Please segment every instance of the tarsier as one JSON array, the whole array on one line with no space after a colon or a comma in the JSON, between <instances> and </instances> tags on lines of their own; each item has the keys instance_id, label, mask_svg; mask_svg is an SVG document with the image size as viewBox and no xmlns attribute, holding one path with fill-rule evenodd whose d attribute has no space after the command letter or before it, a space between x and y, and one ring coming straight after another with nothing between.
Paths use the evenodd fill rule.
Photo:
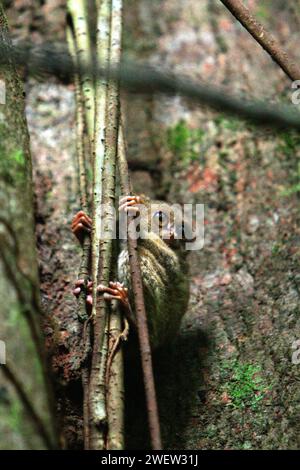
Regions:
<instances>
[{"instance_id":1,"label":"tarsier","mask_svg":"<svg viewBox=\"0 0 300 470\"><path fill-rule=\"evenodd\" d=\"M136 196L126 196L120 199L119 212L120 218L123 211L129 214L140 216L140 234L147 230L147 238L141 236L137 239L145 302L151 346L154 349L159 347L176 335L183 315L186 311L189 295L189 284L186 254L184 247L185 238L177 239L176 234L177 230L182 230L182 222L178 228L174 215L168 213L165 203L153 203L147 198ZM135 327L134 301L131 280L128 250L126 244L120 247L118 258L117 281L110 282L108 286L99 285L96 291L107 300L117 299L128 320ZM91 233L92 221L88 215L81 211L74 216L71 229L81 243L85 233ZM87 305L92 306L92 281L87 283ZM78 296L84 285L84 280L77 280L73 294ZM156 226L159 230L150 230ZM152 210L153 206L157 210Z\"/></svg>"}]
</instances>

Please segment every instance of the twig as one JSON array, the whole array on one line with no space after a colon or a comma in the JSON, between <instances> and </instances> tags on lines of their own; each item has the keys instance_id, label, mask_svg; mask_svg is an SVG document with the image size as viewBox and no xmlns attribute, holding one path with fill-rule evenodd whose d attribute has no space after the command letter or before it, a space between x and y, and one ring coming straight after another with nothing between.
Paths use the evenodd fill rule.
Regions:
<instances>
[{"instance_id":1,"label":"twig","mask_svg":"<svg viewBox=\"0 0 300 470\"><path fill-rule=\"evenodd\" d=\"M271 57L281 68L291 80L300 80L300 68L288 55L282 48L276 39L265 29L263 25L258 22L246 6L244 6L240 0L221 0L221 1L233 15L246 29Z\"/></svg>"},{"instance_id":2,"label":"twig","mask_svg":"<svg viewBox=\"0 0 300 470\"><path fill-rule=\"evenodd\" d=\"M77 65L80 71L80 83L83 96L84 105L87 112L86 115L86 120L89 138L92 143L94 136L94 116L95 112L94 107L94 90L93 75L90 70L85 70L84 64L93 62L92 47L90 43L90 36L88 31L87 10L86 0L68 0L67 4L67 8L70 15L74 34L77 46L77 58L78 60Z\"/></svg>"},{"instance_id":3,"label":"twig","mask_svg":"<svg viewBox=\"0 0 300 470\"><path fill-rule=\"evenodd\" d=\"M128 249L133 291L134 293L136 317L139 342L143 372L146 399L150 432L151 442L153 450L158 450L162 449L158 411L155 388L152 364L152 358L149 337L147 319L144 300L142 280L134 228L133 224L129 224L132 217L128 216ZM119 140L118 159L120 180L121 190L122 194L131 194L131 187L129 178L123 129L121 126Z\"/></svg>"},{"instance_id":4,"label":"twig","mask_svg":"<svg viewBox=\"0 0 300 470\"><path fill-rule=\"evenodd\" d=\"M23 387L21 382L8 364L4 364L0 366L0 367L8 381L12 384L19 398L30 418L37 431L38 435L40 435L47 449L55 449L52 441L45 426L43 421L36 411Z\"/></svg>"}]
</instances>

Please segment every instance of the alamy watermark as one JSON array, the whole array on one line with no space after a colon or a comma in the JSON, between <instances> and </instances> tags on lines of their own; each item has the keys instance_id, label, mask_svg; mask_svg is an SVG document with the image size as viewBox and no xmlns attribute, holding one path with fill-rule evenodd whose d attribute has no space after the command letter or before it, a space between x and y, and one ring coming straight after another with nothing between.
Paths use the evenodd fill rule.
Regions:
<instances>
[{"instance_id":1,"label":"alamy watermark","mask_svg":"<svg viewBox=\"0 0 300 470\"><path fill-rule=\"evenodd\" d=\"M179 240L181 240L186 250L192 251L202 249L204 245L204 204L170 204L162 202L154 202L150 204L139 204L127 205L126 210L118 211L111 206L107 205L101 205L101 214L105 215L105 219L109 220L109 224L101 224L101 217L97 218L100 238L105 240L117 238L123 240L127 240L127 233L130 233L130 237L134 239L151 239L153 234L157 235L167 243L171 244Z\"/></svg>"},{"instance_id":2,"label":"alamy watermark","mask_svg":"<svg viewBox=\"0 0 300 470\"><path fill-rule=\"evenodd\" d=\"M299 365L300 363L300 339L296 340L292 343L292 349L294 350L292 354L292 363L295 365Z\"/></svg>"},{"instance_id":3,"label":"alamy watermark","mask_svg":"<svg viewBox=\"0 0 300 470\"><path fill-rule=\"evenodd\" d=\"M299 105L300 103L300 80L296 80L292 82L292 86L291 84L293 90L291 98L292 104L297 105Z\"/></svg>"},{"instance_id":4,"label":"alamy watermark","mask_svg":"<svg viewBox=\"0 0 300 470\"><path fill-rule=\"evenodd\" d=\"M6 346L4 341L0 340L0 365L6 363Z\"/></svg>"},{"instance_id":5,"label":"alamy watermark","mask_svg":"<svg viewBox=\"0 0 300 470\"><path fill-rule=\"evenodd\" d=\"M6 103L6 90L5 83L4 81L0 79L0 105L2 105Z\"/></svg>"}]
</instances>

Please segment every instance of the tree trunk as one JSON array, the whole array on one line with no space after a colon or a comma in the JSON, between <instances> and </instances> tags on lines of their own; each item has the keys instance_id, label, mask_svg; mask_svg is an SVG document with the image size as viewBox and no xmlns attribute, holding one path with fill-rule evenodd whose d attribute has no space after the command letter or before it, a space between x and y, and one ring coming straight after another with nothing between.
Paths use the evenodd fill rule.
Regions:
<instances>
[{"instance_id":1,"label":"tree trunk","mask_svg":"<svg viewBox=\"0 0 300 470\"><path fill-rule=\"evenodd\" d=\"M0 69L1 102L0 107L0 179L1 183L0 198L0 285L1 303L0 310L1 340L5 346L6 357L1 357L1 367L0 405L1 413L0 433L2 437L1 448L48 448L54 446L51 421L49 382L46 368L43 338L41 332L41 316L34 225L31 158L29 144L29 137L24 110L24 91L12 60L7 67ZM0 3L0 39L9 54L11 46L6 18Z\"/></svg>"}]
</instances>

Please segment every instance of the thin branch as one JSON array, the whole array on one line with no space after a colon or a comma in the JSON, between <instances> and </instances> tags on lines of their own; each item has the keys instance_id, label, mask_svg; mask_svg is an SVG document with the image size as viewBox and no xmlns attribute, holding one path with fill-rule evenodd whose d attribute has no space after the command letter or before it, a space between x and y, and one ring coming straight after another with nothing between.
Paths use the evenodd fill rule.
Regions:
<instances>
[{"instance_id":1,"label":"thin branch","mask_svg":"<svg viewBox=\"0 0 300 470\"><path fill-rule=\"evenodd\" d=\"M94 138L95 144L95 149L93 175L93 219L92 242L92 270L93 292L93 305L92 314L94 322L94 339L90 379L89 396L90 422L90 448L96 450L105 449L107 423L105 379L105 372L108 344L107 305L101 296L97 296L97 286L100 280L108 286L110 265L109 246L101 247L101 254L99 258L101 230L102 225L105 221L101 208L105 193L102 187L102 177L107 182L108 163L106 152L106 138L105 131L108 124L106 120L107 98L107 77L103 74L96 82L95 134ZM107 0L98 1L97 44L97 60L108 68L110 44L110 29L111 1Z\"/></svg>"},{"instance_id":2,"label":"thin branch","mask_svg":"<svg viewBox=\"0 0 300 470\"><path fill-rule=\"evenodd\" d=\"M49 449L55 449L52 441L45 426L43 421L36 411L32 403L21 382L8 364L4 364L0 366L0 367L8 381L12 384L22 404L28 415L31 419L33 424L35 427L37 432L41 437L45 445Z\"/></svg>"},{"instance_id":3,"label":"thin branch","mask_svg":"<svg viewBox=\"0 0 300 470\"><path fill-rule=\"evenodd\" d=\"M281 68L292 81L300 79L300 68L298 64L291 60L289 56L282 48L276 39L265 29L263 25L258 22L245 5L239 0L220 0L238 21L243 25L246 29L271 57Z\"/></svg>"},{"instance_id":4,"label":"thin branch","mask_svg":"<svg viewBox=\"0 0 300 470\"><path fill-rule=\"evenodd\" d=\"M124 450L124 384L123 361L123 351L120 349L114 353L114 347L120 339L122 331L122 316L120 310L116 307L111 306L109 324L109 350L108 359L106 363L106 374L105 378L106 392L106 403L108 424L107 441L106 446L108 450ZM107 124L107 154L106 158L107 162L107 168L104 174L110 178L106 180L103 202L110 204L112 211L114 208L114 204L116 188L116 163L118 147L118 136L120 112L120 91L118 82L109 81L108 91ZM109 64L111 68L120 64L121 54L122 26L122 0L112 0L111 13L111 21L110 29L111 31ZM112 246L111 241L106 249L107 257L107 267L111 266L112 261L117 262L112 256ZM109 228L110 220L107 213L106 219L108 230L112 233L114 224L112 219L112 226ZM114 269L106 272L106 280L109 279ZM104 280L105 272L102 268L102 274ZM104 222L103 226L105 230Z\"/></svg>"},{"instance_id":5,"label":"thin branch","mask_svg":"<svg viewBox=\"0 0 300 470\"><path fill-rule=\"evenodd\" d=\"M230 114L249 121L259 126L267 126L272 129L291 129L300 130L300 114L293 106L281 104L277 105L271 105L263 101L254 100L250 101L243 98L232 95L217 87L213 87L209 84L192 80L187 77L175 75L167 71L159 71L146 64L123 62L120 66L109 71L109 77L116 80L120 80L120 86L135 93L142 93L146 95L152 95L158 92L173 96L180 95L185 97L192 101L194 105L198 103L219 112ZM67 52L57 50L53 45L46 47L41 45L38 50L30 45L24 46L15 46L12 52L17 63L21 66L27 66L29 72L41 79L43 73L66 78L72 79L74 72L74 67ZM0 42L0 65L9 64L9 59L3 46ZM94 73L98 77L108 76L107 68L98 66ZM84 65L84 71L93 73L94 67L90 62Z\"/></svg>"},{"instance_id":6,"label":"thin branch","mask_svg":"<svg viewBox=\"0 0 300 470\"><path fill-rule=\"evenodd\" d=\"M89 408L88 404L89 388L89 374L88 365L86 362L91 347L90 342L91 329L86 307L86 289L89 276L90 236L86 233L83 238L82 249L82 257L78 275L78 279L83 279L85 289L81 290L78 301L77 315L80 321L84 321L83 332L83 346L81 356L79 362L81 369L83 393L83 424L84 446L87 449L89 445ZM91 122L91 115L94 111L94 107L86 109L90 92L84 101L82 86L84 85L84 79L81 83L79 73L75 72L74 80L75 84L76 108L76 145L77 161L79 176L79 185L81 206L82 210L87 213L89 209L88 198L86 168L85 149L85 122ZM79 67L79 59L78 46L74 32L69 26L67 29L67 37L69 48L75 64ZM89 45L86 34L83 38L81 46L85 55ZM83 20L80 23L82 26Z\"/></svg>"},{"instance_id":7,"label":"thin branch","mask_svg":"<svg viewBox=\"0 0 300 470\"><path fill-rule=\"evenodd\" d=\"M77 46L77 64L80 71L80 82L85 109L89 112L86 113L86 120L89 138L90 138L91 143L94 137L94 99L95 101L94 93L93 74L88 70L84 70L83 64L93 62L92 49L93 49L90 42L90 36L88 31L87 10L86 0L68 0L67 7L70 17L73 31Z\"/></svg>"},{"instance_id":8,"label":"thin branch","mask_svg":"<svg viewBox=\"0 0 300 470\"><path fill-rule=\"evenodd\" d=\"M76 70L74 78L75 84L76 108L76 149L79 178L79 182L80 202L82 210L87 213L88 211L88 201L85 156L85 147L84 143L85 135L85 110L83 98L82 88L79 75ZM86 289L89 275L90 238L89 235L85 234L82 245L82 257L78 275L78 279L84 279ZM78 301L78 318L82 321L87 321L86 302L86 294L84 289L81 290ZM78 47L76 43L76 39L73 35L73 32L69 26L67 29L67 39L69 46L70 52L75 63L77 63L77 51Z\"/></svg>"},{"instance_id":9,"label":"thin branch","mask_svg":"<svg viewBox=\"0 0 300 470\"><path fill-rule=\"evenodd\" d=\"M124 388L124 369L122 343L122 320L120 310L117 306L111 309L109 331L109 358L107 364L106 376L107 392L107 405L108 423L107 446L107 450L124 450L124 443L125 439L124 434L124 397L125 393Z\"/></svg>"},{"instance_id":10,"label":"thin branch","mask_svg":"<svg viewBox=\"0 0 300 470\"><path fill-rule=\"evenodd\" d=\"M142 279L136 240L133 224L129 224L132 217L128 216L128 249L133 291L134 295L137 326L140 349L146 399L150 432L151 442L153 450L158 450L162 449L159 419L155 387L152 364L152 359L147 320L143 291ZM121 127L120 131L118 155L118 159L121 190L122 194L131 194L131 186L129 178L123 129Z\"/></svg>"}]
</instances>

